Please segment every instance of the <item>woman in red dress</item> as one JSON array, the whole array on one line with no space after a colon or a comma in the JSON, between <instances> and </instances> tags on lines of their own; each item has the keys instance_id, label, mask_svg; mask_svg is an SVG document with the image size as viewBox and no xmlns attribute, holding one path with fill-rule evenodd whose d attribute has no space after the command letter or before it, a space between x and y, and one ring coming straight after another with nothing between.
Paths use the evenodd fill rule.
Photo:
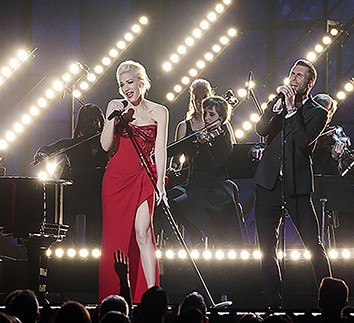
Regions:
<instances>
[{"instance_id":1,"label":"woman in red dress","mask_svg":"<svg viewBox=\"0 0 354 323\"><path fill-rule=\"evenodd\" d=\"M115 147L115 151L107 165L102 185L103 222L101 256L99 270L99 297L100 301L108 295L117 293L118 279L113 267L113 254L115 250L120 249L129 257L129 272L131 284L131 290L134 303L139 303L142 295L147 289L155 285L159 285L159 273L158 264L155 253L156 247L152 221L155 199L155 189L126 130L118 118L106 121L101 136L101 144L103 149L108 151ZM126 100L113 99L109 102L106 112L106 116L110 116L115 109L123 113L128 109L134 109L133 120L128 125L154 177L157 189L157 201L158 205L163 199L167 203L165 187L166 151L168 119L168 111L166 107L146 99L145 95L150 87L150 82L145 69L140 63L133 61L125 61L119 65L116 75L119 86L119 90ZM154 160L150 156L154 150Z\"/></svg>"}]
</instances>

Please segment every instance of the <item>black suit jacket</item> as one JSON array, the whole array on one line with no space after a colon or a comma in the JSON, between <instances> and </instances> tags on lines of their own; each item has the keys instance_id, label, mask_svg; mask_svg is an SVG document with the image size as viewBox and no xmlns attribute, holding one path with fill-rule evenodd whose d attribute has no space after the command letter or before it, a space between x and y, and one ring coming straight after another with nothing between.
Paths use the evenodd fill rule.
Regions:
<instances>
[{"instance_id":1,"label":"black suit jacket","mask_svg":"<svg viewBox=\"0 0 354 323\"><path fill-rule=\"evenodd\" d=\"M269 190L273 189L280 172L282 157L282 133L284 133L284 151L283 176L285 183L285 190L286 194L308 194L314 190L312 163L312 153L316 144L316 140L326 125L327 119L327 111L310 97L298 110L294 115L288 118L284 118L285 112L278 114L273 111L274 101L270 101L264 113L256 126L256 130L258 134L266 138L267 146L257 168L255 176L255 183ZM282 131L283 123L284 119L284 131Z\"/></svg>"}]
</instances>

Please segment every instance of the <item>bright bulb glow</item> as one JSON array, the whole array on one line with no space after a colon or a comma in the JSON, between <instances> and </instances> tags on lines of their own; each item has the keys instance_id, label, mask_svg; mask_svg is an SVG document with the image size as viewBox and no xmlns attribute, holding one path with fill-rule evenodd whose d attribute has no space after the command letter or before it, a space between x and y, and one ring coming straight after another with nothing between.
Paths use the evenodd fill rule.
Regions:
<instances>
[{"instance_id":1,"label":"bright bulb glow","mask_svg":"<svg viewBox=\"0 0 354 323\"><path fill-rule=\"evenodd\" d=\"M176 93L180 93L182 90L182 86L178 84L173 87L175 88L173 88Z\"/></svg>"},{"instance_id":2,"label":"bright bulb glow","mask_svg":"<svg viewBox=\"0 0 354 323\"><path fill-rule=\"evenodd\" d=\"M194 42L195 42L193 38L191 37L187 37L185 40L185 44L190 47L193 46Z\"/></svg>"},{"instance_id":3,"label":"bright bulb glow","mask_svg":"<svg viewBox=\"0 0 354 323\"><path fill-rule=\"evenodd\" d=\"M86 82L84 81L80 83L80 89L84 90L85 91L89 88L89 84Z\"/></svg>"},{"instance_id":4,"label":"bright bulb glow","mask_svg":"<svg viewBox=\"0 0 354 323\"><path fill-rule=\"evenodd\" d=\"M252 79L250 82L246 82L245 85L248 89L254 89L256 85L256 84Z\"/></svg>"},{"instance_id":5,"label":"bright bulb glow","mask_svg":"<svg viewBox=\"0 0 354 323\"><path fill-rule=\"evenodd\" d=\"M12 58L9 63L9 64L12 69L15 69L19 67L20 63L18 60L19 59L13 58Z\"/></svg>"},{"instance_id":6,"label":"bright bulb glow","mask_svg":"<svg viewBox=\"0 0 354 323\"><path fill-rule=\"evenodd\" d=\"M234 28L230 28L227 32L227 34L231 37L235 37L237 34L237 30Z\"/></svg>"},{"instance_id":7,"label":"bright bulb glow","mask_svg":"<svg viewBox=\"0 0 354 323\"><path fill-rule=\"evenodd\" d=\"M16 133L20 133L23 132L24 128L22 124L18 122L16 122L13 126L13 128Z\"/></svg>"},{"instance_id":8,"label":"bright bulb glow","mask_svg":"<svg viewBox=\"0 0 354 323\"><path fill-rule=\"evenodd\" d=\"M223 251L221 250L217 250L215 253L215 258L218 260L223 260L225 257L225 255Z\"/></svg>"},{"instance_id":9,"label":"bright bulb glow","mask_svg":"<svg viewBox=\"0 0 354 323\"><path fill-rule=\"evenodd\" d=\"M352 92L354 88L353 84L349 82L345 84L344 89L348 92Z\"/></svg>"},{"instance_id":10,"label":"bright bulb glow","mask_svg":"<svg viewBox=\"0 0 354 323\"><path fill-rule=\"evenodd\" d=\"M53 89L48 89L45 94L45 96L49 99L53 99L55 95L55 91L54 93Z\"/></svg>"},{"instance_id":11,"label":"bright bulb glow","mask_svg":"<svg viewBox=\"0 0 354 323\"><path fill-rule=\"evenodd\" d=\"M290 84L290 80L289 77L287 77L283 80L283 84L285 85L289 85Z\"/></svg>"},{"instance_id":12,"label":"bright bulb glow","mask_svg":"<svg viewBox=\"0 0 354 323\"><path fill-rule=\"evenodd\" d=\"M328 253L328 254L331 259L335 259L338 258L338 251L334 249L331 249Z\"/></svg>"},{"instance_id":13,"label":"bright bulb glow","mask_svg":"<svg viewBox=\"0 0 354 323\"><path fill-rule=\"evenodd\" d=\"M210 25L208 21L207 20L203 20L202 22L201 20L200 26L203 30L207 30L208 29Z\"/></svg>"},{"instance_id":14,"label":"bright bulb glow","mask_svg":"<svg viewBox=\"0 0 354 323\"><path fill-rule=\"evenodd\" d=\"M186 259L187 255L186 251L184 250L179 250L178 253L178 257L181 259Z\"/></svg>"},{"instance_id":15,"label":"bright bulb glow","mask_svg":"<svg viewBox=\"0 0 354 323\"><path fill-rule=\"evenodd\" d=\"M247 89L243 88L239 89L237 92L238 96L242 98L247 96Z\"/></svg>"},{"instance_id":16,"label":"bright bulb glow","mask_svg":"<svg viewBox=\"0 0 354 323\"><path fill-rule=\"evenodd\" d=\"M141 16L139 20L140 24L144 25L148 24L149 21L147 17L145 16Z\"/></svg>"},{"instance_id":17,"label":"bright bulb glow","mask_svg":"<svg viewBox=\"0 0 354 323\"><path fill-rule=\"evenodd\" d=\"M111 64L112 60L108 57L104 57L101 62L102 62L103 65L107 66Z\"/></svg>"},{"instance_id":18,"label":"bright bulb glow","mask_svg":"<svg viewBox=\"0 0 354 323\"><path fill-rule=\"evenodd\" d=\"M322 39L323 44L328 45L332 42L331 38L328 36L324 36Z\"/></svg>"},{"instance_id":19,"label":"bright bulb glow","mask_svg":"<svg viewBox=\"0 0 354 323\"><path fill-rule=\"evenodd\" d=\"M79 256L83 258L87 258L89 254L89 251L85 248L81 249L79 251Z\"/></svg>"},{"instance_id":20,"label":"bright bulb glow","mask_svg":"<svg viewBox=\"0 0 354 323\"><path fill-rule=\"evenodd\" d=\"M74 63L70 65L69 69L70 73L75 74L77 74L78 73L80 69L78 65L75 63Z\"/></svg>"},{"instance_id":21,"label":"bright bulb glow","mask_svg":"<svg viewBox=\"0 0 354 323\"><path fill-rule=\"evenodd\" d=\"M119 53L117 49L114 48L109 51L109 55L113 58L116 58L117 57Z\"/></svg>"},{"instance_id":22,"label":"bright bulb glow","mask_svg":"<svg viewBox=\"0 0 354 323\"><path fill-rule=\"evenodd\" d=\"M226 5L230 5L231 4L231 0L223 0L223 3Z\"/></svg>"},{"instance_id":23,"label":"bright bulb glow","mask_svg":"<svg viewBox=\"0 0 354 323\"><path fill-rule=\"evenodd\" d=\"M206 260L210 260L212 258L212 254L211 251L207 250L204 250L203 253L203 258Z\"/></svg>"},{"instance_id":24,"label":"bright bulb glow","mask_svg":"<svg viewBox=\"0 0 354 323\"><path fill-rule=\"evenodd\" d=\"M207 19L212 22L213 22L215 21L217 17L216 13L212 11L213 12L209 12L207 16Z\"/></svg>"},{"instance_id":25,"label":"bright bulb glow","mask_svg":"<svg viewBox=\"0 0 354 323\"><path fill-rule=\"evenodd\" d=\"M201 69L205 68L206 64L203 60L200 60L196 62L196 67L200 69Z\"/></svg>"},{"instance_id":26,"label":"bright bulb glow","mask_svg":"<svg viewBox=\"0 0 354 323\"><path fill-rule=\"evenodd\" d=\"M51 249L47 249L45 254L46 254L47 257L49 257L53 254L52 253Z\"/></svg>"},{"instance_id":27,"label":"bright bulb glow","mask_svg":"<svg viewBox=\"0 0 354 323\"><path fill-rule=\"evenodd\" d=\"M42 97L38 99L37 103L39 107L43 108L47 106L47 100L44 98Z\"/></svg>"},{"instance_id":28,"label":"bright bulb glow","mask_svg":"<svg viewBox=\"0 0 354 323\"><path fill-rule=\"evenodd\" d=\"M338 100L343 100L347 97L346 96L345 92L341 91L339 91L336 95Z\"/></svg>"},{"instance_id":29,"label":"bright bulb glow","mask_svg":"<svg viewBox=\"0 0 354 323\"><path fill-rule=\"evenodd\" d=\"M11 142L15 140L16 138L16 136L14 132L12 131L8 131L7 133L6 131L5 137L7 141Z\"/></svg>"},{"instance_id":30,"label":"bright bulb glow","mask_svg":"<svg viewBox=\"0 0 354 323\"><path fill-rule=\"evenodd\" d=\"M79 90L75 89L72 93L72 95L76 98L82 97L80 96L82 95L81 92Z\"/></svg>"},{"instance_id":31,"label":"bright bulb glow","mask_svg":"<svg viewBox=\"0 0 354 323\"><path fill-rule=\"evenodd\" d=\"M308 260L311 259L311 253L307 250L305 250L303 254L304 258Z\"/></svg>"},{"instance_id":32,"label":"bright bulb glow","mask_svg":"<svg viewBox=\"0 0 354 323\"><path fill-rule=\"evenodd\" d=\"M129 32L124 35L124 39L129 42L131 42L134 38L133 34Z\"/></svg>"},{"instance_id":33,"label":"bright bulb glow","mask_svg":"<svg viewBox=\"0 0 354 323\"><path fill-rule=\"evenodd\" d=\"M155 255L157 259L161 259L162 255L162 254L161 250L156 250Z\"/></svg>"},{"instance_id":34,"label":"bright bulb glow","mask_svg":"<svg viewBox=\"0 0 354 323\"><path fill-rule=\"evenodd\" d=\"M62 82L63 81L57 80L53 82L52 87L54 90L58 91L62 91L64 87L64 83Z\"/></svg>"},{"instance_id":35,"label":"bright bulb glow","mask_svg":"<svg viewBox=\"0 0 354 323\"><path fill-rule=\"evenodd\" d=\"M236 259L237 255L237 253L233 250L229 250L228 253L228 259L229 259L231 260Z\"/></svg>"},{"instance_id":36,"label":"bright bulb glow","mask_svg":"<svg viewBox=\"0 0 354 323\"><path fill-rule=\"evenodd\" d=\"M94 73L91 73L87 74L87 80L92 83L93 82L97 79L96 75Z\"/></svg>"},{"instance_id":37,"label":"bright bulb glow","mask_svg":"<svg viewBox=\"0 0 354 323\"><path fill-rule=\"evenodd\" d=\"M23 49L22 49L17 52L17 56L19 59L23 61L27 59L28 55L27 51Z\"/></svg>"},{"instance_id":38,"label":"bright bulb glow","mask_svg":"<svg viewBox=\"0 0 354 323\"><path fill-rule=\"evenodd\" d=\"M175 99L175 95L171 92L170 92L166 94L166 99L171 102L172 101Z\"/></svg>"},{"instance_id":39,"label":"bright bulb glow","mask_svg":"<svg viewBox=\"0 0 354 323\"><path fill-rule=\"evenodd\" d=\"M1 75L0 77L0 85L3 84L4 80L4 79Z\"/></svg>"},{"instance_id":40,"label":"bright bulb glow","mask_svg":"<svg viewBox=\"0 0 354 323\"><path fill-rule=\"evenodd\" d=\"M74 258L76 254L76 250L72 248L70 248L67 250L67 254L69 258Z\"/></svg>"},{"instance_id":41,"label":"bright bulb glow","mask_svg":"<svg viewBox=\"0 0 354 323\"><path fill-rule=\"evenodd\" d=\"M181 45L177 48L177 52L182 55L184 55L187 51L187 50L186 46L182 45Z\"/></svg>"},{"instance_id":42,"label":"bright bulb glow","mask_svg":"<svg viewBox=\"0 0 354 323\"><path fill-rule=\"evenodd\" d=\"M185 164L184 163L186 160L186 158L184 154L183 153L180 157L179 161L181 164Z\"/></svg>"},{"instance_id":43,"label":"bright bulb glow","mask_svg":"<svg viewBox=\"0 0 354 323\"><path fill-rule=\"evenodd\" d=\"M57 168L57 164L52 162L48 162L47 164L46 162L46 166L47 172L51 175L53 175L55 172Z\"/></svg>"},{"instance_id":44,"label":"bright bulb glow","mask_svg":"<svg viewBox=\"0 0 354 323\"><path fill-rule=\"evenodd\" d=\"M62 78L64 82L69 82L71 79L72 78L70 74L68 73L66 73L62 75Z\"/></svg>"},{"instance_id":45,"label":"bright bulb glow","mask_svg":"<svg viewBox=\"0 0 354 323\"><path fill-rule=\"evenodd\" d=\"M270 96L269 94L268 100L272 100L277 96L275 94L271 94Z\"/></svg>"},{"instance_id":46,"label":"bright bulb glow","mask_svg":"<svg viewBox=\"0 0 354 323\"><path fill-rule=\"evenodd\" d=\"M343 251L342 249L342 257L345 259L349 259L351 257L351 253L348 249L344 249Z\"/></svg>"},{"instance_id":47,"label":"bright bulb glow","mask_svg":"<svg viewBox=\"0 0 354 323\"><path fill-rule=\"evenodd\" d=\"M104 70L102 66L101 65L97 65L94 69L94 70L97 74L101 74L103 71Z\"/></svg>"},{"instance_id":48,"label":"bright bulb glow","mask_svg":"<svg viewBox=\"0 0 354 323\"><path fill-rule=\"evenodd\" d=\"M308 53L306 57L308 61L309 60L311 62L315 61L317 57L316 53L312 51Z\"/></svg>"},{"instance_id":49,"label":"bright bulb glow","mask_svg":"<svg viewBox=\"0 0 354 323\"><path fill-rule=\"evenodd\" d=\"M290 255L292 260L299 260L300 258L300 252L296 250L293 250Z\"/></svg>"},{"instance_id":50,"label":"bright bulb glow","mask_svg":"<svg viewBox=\"0 0 354 323\"><path fill-rule=\"evenodd\" d=\"M178 63L178 62L180 58L178 54L175 53L170 56L170 60L174 63Z\"/></svg>"},{"instance_id":51,"label":"bright bulb glow","mask_svg":"<svg viewBox=\"0 0 354 323\"><path fill-rule=\"evenodd\" d=\"M244 131L243 131L239 129L235 131L235 135L237 139L239 139L243 138L245 134Z\"/></svg>"},{"instance_id":52,"label":"bright bulb glow","mask_svg":"<svg viewBox=\"0 0 354 323\"><path fill-rule=\"evenodd\" d=\"M193 77L197 76L198 72L195 68L193 68L188 71L190 72L188 72L191 77Z\"/></svg>"},{"instance_id":53,"label":"bright bulb glow","mask_svg":"<svg viewBox=\"0 0 354 323\"><path fill-rule=\"evenodd\" d=\"M202 31L198 28L197 28L193 30L192 35L196 38L200 38L202 34Z\"/></svg>"},{"instance_id":54,"label":"bright bulb glow","mask_svg":"<svg viewBox=\"0 0 354 323\"><path fill-rule=\"evenodd\" d=\"M221 46L217 44L214 44L212 48L213 52L218 53L221 51Z\"/></svg>"},{"instance_id":55,"label":"bright bulb glow","mask_svg":"<svg viewBox=\"0 0 354 323\"><path fill-rule=\"evenodd\" d=\"M33 116L37 116L39 114L39 110L36 106L32 106L29 110L30 114Z\"/></svg>"},{"instance_id":56,"label":"bright bulb glow","mask_svg":"<svg viewBox=\"0 0 354 323\"><path fill-rule=\"evenodd\" d=\"M55 250L55 256L59 258L62 258L64 254L64 250L61 248L59 248Z\"/></svg>"},{"instance_id":57,"label":"bright bulb glow","mask_svg":"<svg viewBox=\"0 0 354 323\"><path fill-rule=\"evenodd\" d=\"M330 34L333 36L337 36L339 32L337 28L333 28L330 30Z\"/></svg>"},{"instance_id":58,"label":"bright bulb glow","mask_svg":"<svg viewBox=\"0 0 354 323\"><path fill-rule=\"evenodd\" d=\"M282 250L278 250L277 253L277 259L281 260L282 258L283 260L284 254Z\"/></svg>"},{"instance_id":59,"label":"bright bulb glow","mask_svg":"<svg viewBox=\"0 0 354 323\"><path fill-rule=\"evenodd\" d=\"M242 259L244 260L249 259L250 255L250 253L248 251L244 250L242 250L240 254L241 259Z\"/></svg>"},{"instance_id":60,"label":"bright bulb glow","mask_svg":"<svg viewBox=\"0 0 354 323\"><path fill-rule=\"evenodd\" d=\"M2 150L6 150L8 147L8 142L6 140L2 139L0 141L0 149Z\"/></svg>"},{"instance_id":61,"label":"bright bulb glow","mask_svg":"<svg viewBox=\"0 0 354 323\"><path fill-rule=\"evenodd\" d=\"M26 125L30 123L32 120L32 119L28 114L24 114L21 119L21 122Z\"/></svg>"},{"instance_id":62,"label":"bright bulb glow","mask_svg":"<svg viewBox=\"0 0 354 323\"><path fill-rule=\"evenodd\" d=\"M214 55L212 53L208 52L204 54L204 57L207 61L211 61L214 57Z\"/></svg>"},{"instance_id":63,"label":"bright bulb glow","mask_svg":"<svg viewBox=\"0 0 354 323\"><path fill-rule=\"evenodd\" d=\"M93 258L99 258L101 255L101 251L98 249L96 248L92 250L91 254Z\"/></svg>"},{"instance_id":64,"label":"bright bulb glow","mask_svg":"<svg viewBox=\"0 0 354 323\"><path fill-rule=\"evenodd\" d=\"M199 250L195 250L195 249L191 251L191 257L194 259L199 259L200 255L198 251Z\"/></svg>"},{"instance_id":65,"label":"bright bulb glow","mask_svg":"<svg viewBox=\"0 0 354 323\"><path fill-rule=\"evenodd\" d=\"M260 118L259 114L255 113L253 113L250 115L250 119L252 123L253 122L255 123L259 121L260 119Z\"/></svg>"},{"instance_id":66,"label":"bright bulb glow","mask_svg":"<svg viewBox=\"0 0 354 323\"><path fill-rule=\"evenodd\" d=\"M267 107L267 102L266 104L265 102L261 104L262 111L263 109L264 111Z\"/></svg>"},{"instance_id":67,"label":"bright bulb glow","mask_svg":"<svg viewBox=\"0 0 354 323\"><path fill-rule=\"evenodd\" d=\"M225 36L222 36L219 40L222 45L225 45L229 43L229 38Z\"/></svg>"},{"instance_id":68,"label":"bright bulb glow","mask_svg":"<svg viewBox=\"0 0 354 323\"><path fill-rule=\"evenodd\" d=\"M182 84L187 85L190 83L190 78L186 76L183 76L181 80Z\"/></svg>"},{"instance_id":69,"label":"bright bulb glow","mask_svg":"<svg viewBox=\"0 0 354 323\"><path fill-rule=\"evenodd\" d=\"M169 249L170 250L167 250L165 254L168 259L173 259L175 255L173 250Z\"/></svg>"},{"instance_id":70,"label":"bright bulb glow","mask_svg":"<svg viewBox=\"0 0 354 323\"><path fill-rule=\"evenodd\" d=\"M262 254L261 254L260 250L256 250L252 252L254 253L252 254L254 259L261 259L262 258Z\"/></svg>"},{"instance_id":71,"label":"bright bulb glow","mask_svg":"<svg viewBox=\"0 0 354 323\"><path fill-rule=\"evenodd\" d=\"M252 130L252 124L250 122L246 121L245 121L242 126L244 130L249 131L251 128Z\"/></svg>"},{"instance_id":72,"label":"bright bulb glow","mask_svg":"<svg viewBox=\"0 0 354 323\"><path fill-rule=\"evenodd\" d=\"M141 31L141 27L139 25L135 24L132 26L132 31L137 34L138 33Z\"/></svg>"},{"instance_id":73,"label":"bright bulb glow","mask_svg":"<svg viewBox=\"0 0 354 323\"><path fill-rule=\"evenodd\" d=\"M172 70L172 66L171 62L165 62L162 66L163 70L167 72L171 71Z\"/></svg>"},{"instance_id":74,"label":"bright bulb glow","mask_svg":"<svg viewBox=\"0 0 354 323\"><path fill-rule=\"evenodd\" d=\"M6 66L2 68L1 71L2 75L6 77L8 77L11 73L11 69L7 66Z\"/></svg>"},{"instance_id":75,"label":"bright bulb glow","mask_svg":"<svg viewBox=\"0 0 354 323\"><path fill-rule=\"evenodd\" d=\"M124 49L126 47L126 43L123 41L118 41L116 45L119 49Z\"/></svg>"},{"instance_id":76,"label":"bright bulb glow","mask_svg":"<svg viewBox=\"0 0 354 323\"><path fill-rule=\"evenodd\" d=\"M316 49L314 50L318 53L321 53L324 49L322 45L321 44L317 44L314 49Z\"/></svg>"},{"instance_id":77,"label":"bright bulb glow","mask_svg":"<svg viewBox=\"0 0 354 323\"><path fill-rule=\"evenodd\" d=\"M223 12L225 8L224 7L222 4L217 4L215 7L215 11L220 14L221 13Z\"/></svg>"},{"instance_id":78,"label":"bright bulb glow","mask_svg":"<svg viewBox=\"0 0 354 323\"><path fill-rule=\"evenodd\" d=\"M47 180L49 176L48 176L47 172L46 172L42 170L42 171L39 172L37 176L39 180L44 181L46 181Z\"/></svg>"}]
</instances>

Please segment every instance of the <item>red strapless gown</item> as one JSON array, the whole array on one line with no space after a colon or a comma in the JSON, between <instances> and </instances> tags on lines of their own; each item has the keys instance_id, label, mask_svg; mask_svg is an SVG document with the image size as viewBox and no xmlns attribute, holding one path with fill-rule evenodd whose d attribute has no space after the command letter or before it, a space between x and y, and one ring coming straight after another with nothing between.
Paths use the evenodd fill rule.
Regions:
<instances>
[{"instance_id":1,"label":"red strapless gown","mask_svg":"<svg viewBox=\"0 0 354 323\"><path fill-rule=\"evenodd\" d=\"M155 195L153 186L127 133L118 125L116 129L116 142L117 148L116 152L110 159L107 165L102 185L102 202L103 212L101 256L99 267L99 300L102 301L106 296L117 293L119 289L119 280L114 270L114 263L113 252L122 249L129 258L129 269L133 302L140 303L142 294L147 290L147 284L142 267L138 245L136 241L134 224L137 209L144 201L148 201L151 222L150 226L154 245L156 245L152 222ZM157 125L134 126L130 124L130 128L146 159L154 174L156 174L156 169L151 159L150 155L155 146ZM156 259L156 285L159 285L159 267Z\"/></svg>"}]
</instances>

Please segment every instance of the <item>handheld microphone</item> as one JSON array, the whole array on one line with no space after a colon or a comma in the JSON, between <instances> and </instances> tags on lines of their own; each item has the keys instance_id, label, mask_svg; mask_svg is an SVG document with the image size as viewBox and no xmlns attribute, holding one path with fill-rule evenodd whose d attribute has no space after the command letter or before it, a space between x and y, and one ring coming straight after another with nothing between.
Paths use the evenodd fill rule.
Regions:
<instances>
[{"instance_id":1,"label":"handheld microphone","mask_svg":"<svg viewBox=\"0 0 354 323\"><path fill-rule=\"evenodd\" d=\"M274 98L275 99L272 99L276 101L280 99L285 100L285 94L283 92L279 92Z\"/></svg>"},{"instance_id":2,"label":"handheld microphone","mask_svg":"<svg viewBox=\"0 0 354 323\"><path fill-rule=\"evenodd\" d=\"M113 119L113 118L118 116L119 117L124 111L125 110L119 111L121 110L114 110L107 118L109 121ZM128 101L126 100L120 101L124 104L123 105L125 109L128 105Z\"/></svg>"},{"instance_id":3,"label":"handheld microphone","mask_svg":"<svg viewBox=\"0 0 354 323\"><path fill-rule=\"evenodd\" d=\"M247 86L247 94L246 99L249 100L250 96L250 92L251 88L250 85L252 78L253 73L251 70L248 75Z\"/></svg>"}]
</instances>

